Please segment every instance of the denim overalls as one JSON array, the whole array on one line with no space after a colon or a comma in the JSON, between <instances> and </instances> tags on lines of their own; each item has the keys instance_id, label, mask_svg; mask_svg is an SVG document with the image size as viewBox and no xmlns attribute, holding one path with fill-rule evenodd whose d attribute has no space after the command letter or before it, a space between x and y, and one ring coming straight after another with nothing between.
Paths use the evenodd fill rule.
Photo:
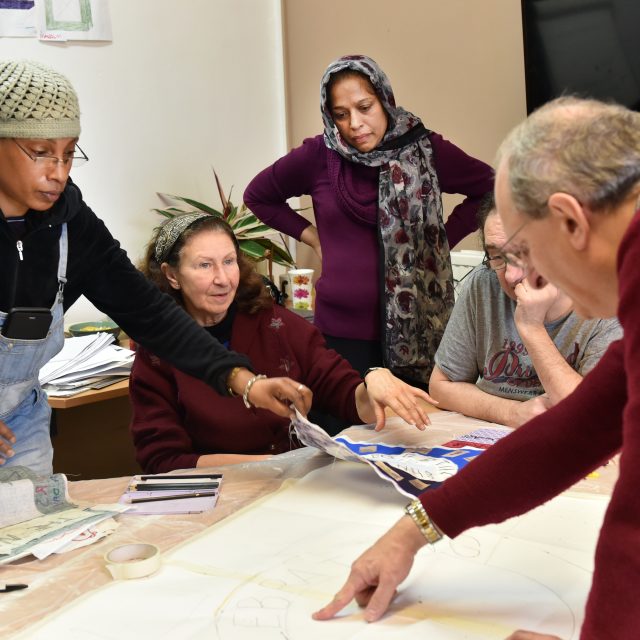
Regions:
<instances>
[{"instance_id":1,"label":"denim overalls","mask_svg":"<svg viewBox=\"0 0 640 640\"><path fill-rule=\"evenodd\" d=\"M50 418L51 412L46 395L41 389L38 379L40 368L61 350L64 344L64 328L63 291L66 279L68 248L67 226L66 222L62 227L59 243L58 292L51 309L53 318L48 334L43 340L17 340L0 335L0 419L15 433L16 441L12 446L15 456L6 459L4 466L23 465L30 468L39 475L48 475L52 473L53 450L50 438ZM0 327L4 324L7 314L0 311Z\"/></svg>"}]
</instances>

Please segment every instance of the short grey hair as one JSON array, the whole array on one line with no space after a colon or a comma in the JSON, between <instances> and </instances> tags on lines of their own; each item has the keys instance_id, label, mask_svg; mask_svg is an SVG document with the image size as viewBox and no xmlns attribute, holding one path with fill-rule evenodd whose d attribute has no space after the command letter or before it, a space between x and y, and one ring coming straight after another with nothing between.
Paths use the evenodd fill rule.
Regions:
<instances>
[{"instance_id":1,"label":"short grey hair","mask_svg":"<svg viewBox=\"0 0 640 640\"><path fill-rule=\"evenodd\" d=\"M562 97L545 104L512 130L499 148L496 165L504 164L508 171L508 182L514 204L519 212L534 219L546 216L548 199L555 192L568 193L594 211L608 211L617 206L640 185L640 114L616 104L572 97Z\"/></svg>"}]
</instances>

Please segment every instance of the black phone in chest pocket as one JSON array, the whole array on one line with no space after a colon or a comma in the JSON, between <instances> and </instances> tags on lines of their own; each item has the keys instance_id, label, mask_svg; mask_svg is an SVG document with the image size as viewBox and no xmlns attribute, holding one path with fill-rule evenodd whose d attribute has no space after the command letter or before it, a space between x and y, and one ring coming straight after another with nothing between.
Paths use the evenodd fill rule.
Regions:
<instances>
[{"instance_id":1,"label":"black phone in chest pocket","mask_svg":"<svg viewBox=\"0 0 640 640\"><path fill-rule=\"evenodd\" d=\"M46 338L48 334L52 321L52 314L51 310L47 308L29 307L16 307L10 310L1 329L1 334L8 338L24 340L37 340Z\"/></svg>"}]
</instances>

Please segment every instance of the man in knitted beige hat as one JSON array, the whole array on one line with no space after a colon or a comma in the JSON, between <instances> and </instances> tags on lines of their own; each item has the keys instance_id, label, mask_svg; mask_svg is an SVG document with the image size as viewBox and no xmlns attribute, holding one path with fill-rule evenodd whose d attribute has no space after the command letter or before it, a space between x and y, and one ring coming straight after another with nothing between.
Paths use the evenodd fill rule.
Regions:
<instances>
[{"instance_id":1,"label":"man in knitted beige hat","mask_svg":"<svg viewBox=\"0 0 640 640\"><path fill-rule=\"evenodd\" d=\"M224 348L138 272L102 222L83 201L80 191L68 176L72 167L88 159L77 144L80 133L80 114L76 92L65 76L37 62L0 60L0 465L24 465L43 475L52 473L52 450L49 434L50 408L38 382L39 369L63 347L63 312L82 295L116 321L134 340L178 368L207 382L222 395L241 395L248 388L248 403L284 416L289 415L292 404L306 414L312 401L309 389L288 378L256 379L247 358Z\"/></svg>"}]
</instances>

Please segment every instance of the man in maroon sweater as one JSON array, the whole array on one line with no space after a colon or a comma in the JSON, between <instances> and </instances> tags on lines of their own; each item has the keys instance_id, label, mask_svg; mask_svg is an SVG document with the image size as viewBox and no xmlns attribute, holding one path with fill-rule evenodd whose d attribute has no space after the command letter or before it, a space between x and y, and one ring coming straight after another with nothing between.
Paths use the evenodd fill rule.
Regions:
<instances>
[{"instance_id":1,"label":"man in maroon sweater","mask_svg":"<svg viewBox=\"0 0 640 640\"><path fill-rule=\"evenodd\" d=\"M383 616L398 586L408 575L416 552L428 542L435 542L444 534L453 537L474 526L498 522L530 510L563 491L621 451L620 474L603 523L596 552L594 575L580 638L584 640L636 640L640 626L640 609L637 605L640 583L640 366L640 212L640 114L618 106L563 97L541 108L510 133L499 151L495 201L509 239L501 251L508 262L525 269L532 268L572 297L577 312L586 317L619 317L624 333L623 339L613 343L600 362L568 398L508 436L436 490L428 491L407 507L407 514L354 564L347 582L331 603L313 615L317 619L329 619L354 598L365 608L365 619L372 622ZM508 640L559 640L554 636L516 630Z\"/></svg>"}]
</instances>

